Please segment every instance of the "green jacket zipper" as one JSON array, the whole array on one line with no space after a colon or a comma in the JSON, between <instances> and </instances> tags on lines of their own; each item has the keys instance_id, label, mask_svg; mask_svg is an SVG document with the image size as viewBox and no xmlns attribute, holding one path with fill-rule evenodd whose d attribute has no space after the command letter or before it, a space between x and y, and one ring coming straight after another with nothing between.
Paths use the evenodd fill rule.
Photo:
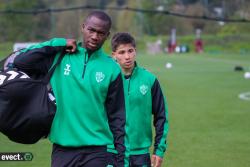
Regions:
<instances>
[{"instance_id":1,"label":"green jacket zipper","mask_svg":"<svg viewBox=\"0 0 250 167\"><path fill-rule=\"evenodd\" d=\"M84 66L83 71L82 78L83 80L85 75L87 64L90 58L89 57L87 61L87 55L85 51L84 64Z\"/></svg>"}]
</instances>

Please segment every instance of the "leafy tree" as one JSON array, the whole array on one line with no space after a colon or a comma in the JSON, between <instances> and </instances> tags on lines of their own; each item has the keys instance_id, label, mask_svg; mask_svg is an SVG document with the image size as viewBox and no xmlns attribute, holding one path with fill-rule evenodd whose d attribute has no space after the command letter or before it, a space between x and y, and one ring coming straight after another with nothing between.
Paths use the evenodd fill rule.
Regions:
<instances>
[{"instance_id":1,"label":"leafy tree","mask_svg":"<svg viewBox=\"0 0 250 167\"><path fill-rule=\"evenodd\" d=\"M0 25L1 23L0 31L1 35L0 36L0 41L22 41L40 39L46 37L48 33L47 28L48 27L49 27L46 15L37 15L34 13L33 15L17 14L13 14L9 13L11 14L0 15ZM18 10L29 10L34 9L45 8L45 5L42 0L21 0L23 1L17 0L19 1L6 1L5 3L1 3L0 9L3 10L13 9Z\"/></svg>"}]
</instances>

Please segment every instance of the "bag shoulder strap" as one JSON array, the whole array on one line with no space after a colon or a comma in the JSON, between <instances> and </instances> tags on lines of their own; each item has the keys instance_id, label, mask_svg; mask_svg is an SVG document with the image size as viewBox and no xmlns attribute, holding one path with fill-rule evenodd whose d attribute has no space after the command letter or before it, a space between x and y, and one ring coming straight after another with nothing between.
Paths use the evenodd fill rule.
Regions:
<instances>
[{"instance_id":1,"label":"bag shoulder strap","mask_svg":"<svg viewBox=\"0 0 250 167\"><path fill-rule=\"evenodd\" d=\"M48 84L57 66L59 65L63 58L66 53L66 51L67 50L63 49L57 61L53 66L48 72L44 78L43 77L43 82L46 84Z\"/></svg>"}]
</instances>

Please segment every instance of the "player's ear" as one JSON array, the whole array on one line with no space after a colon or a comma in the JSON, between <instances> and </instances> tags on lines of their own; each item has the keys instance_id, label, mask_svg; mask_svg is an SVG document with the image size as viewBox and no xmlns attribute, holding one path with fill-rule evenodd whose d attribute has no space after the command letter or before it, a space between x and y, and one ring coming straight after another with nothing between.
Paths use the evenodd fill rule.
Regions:
<instances>
[{"instance_id":1,"label":"player's ear","mask_svg":"<svg viewBox=\"0 0 250 167\"><path fill-rule=\"evenodd\" d=\"M111 31L107 32L106 36L109 37L110 36L110 32Z\"/></svg>"},{"instance_id":2,"label":"player's ear","mask_svg":"<svg viewBox=\"0 0 250 167\"><path fill-rule=\"evenodd\" d=\"M117 61L116 58L115 52L111 52L113 53L111 54L113 59L116 61Z\"/></svg>"},{"instance_id":3,"label":"player's ear","mask_svg":"<svg viewBox=\"0 0 250 167\"><path fill-rule=\"evenodd\" d=\"M109 39L108 38L110 34L110 32L107 32L105 36L105 39Z\"/></svg>"},{"instance_id":4,"label":"player's ear","mask_svg":"<svg viewBox=\"0 0 250 167\"><path fill-rule=\"evenodd\" d=\"M85 26L84 22L81 27L81 30L83 33Z\"/></svg>"}]
</instances>

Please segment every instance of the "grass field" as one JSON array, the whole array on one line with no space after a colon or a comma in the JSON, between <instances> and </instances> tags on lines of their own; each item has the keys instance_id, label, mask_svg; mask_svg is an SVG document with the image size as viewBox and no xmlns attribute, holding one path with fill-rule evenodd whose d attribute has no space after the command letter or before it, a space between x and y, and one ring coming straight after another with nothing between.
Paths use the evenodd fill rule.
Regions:
<instances>
[{"instance_id":1,"label":"grass field","mask_svg":"<svg viewBox=\"0 0 250 167\"><path fill-rule=\"evenodd\" d=\"M168 151L164 158L164 167L250 167L250 101L238 99L238 95L243 92L250 92L250 79L246 80L243 76L244 72L235 72L233 68L237 65L241 65L248 71L250 71L250 54L241 55L239 54L219 54L215 55L203 54L200 55L196 54L164 55L152 56L143 54L138 54L138 64L144 66L158 76L168 101L169 109L169 117L170 129L168 139L169 146ZM32 152L34 156L33 162L0 162L0 166L9 167L15 166L22 167L41 167L50 166L51 145L46 139L34 145L22 145L13 143L7 140L8 139L0 134L0 152ZM169 69L164 68L167 62L173 63L173 68Z\"/></svg>"}]
</instances>

